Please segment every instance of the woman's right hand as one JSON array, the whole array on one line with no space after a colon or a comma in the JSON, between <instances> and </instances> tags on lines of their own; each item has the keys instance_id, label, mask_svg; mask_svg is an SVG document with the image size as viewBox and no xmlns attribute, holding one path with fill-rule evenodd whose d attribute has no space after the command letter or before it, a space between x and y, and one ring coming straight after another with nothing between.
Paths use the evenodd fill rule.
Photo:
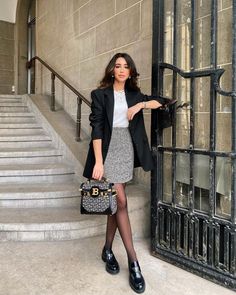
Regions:
<instances>
[{"instance_id":1,"label":"woman's right hand","mask_svg":"<svg viewBox=\"0 0 236 295\"><path fill-rule=\"evenodd\" d=\"M104 174L104 166L101 162L101 165L100 163L96 163L93 169L92 178L95 179L101 180Z\"/></svg>"}]
</instances>

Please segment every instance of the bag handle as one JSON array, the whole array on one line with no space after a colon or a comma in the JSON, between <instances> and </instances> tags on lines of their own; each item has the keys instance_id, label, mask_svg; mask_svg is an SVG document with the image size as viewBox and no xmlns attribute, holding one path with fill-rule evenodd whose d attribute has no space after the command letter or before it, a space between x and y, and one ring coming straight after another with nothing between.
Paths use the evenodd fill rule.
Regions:
<instances>
[{"instance_id":1,"label":"bag handle","mask_svg":"<svg viewBox=\"0 0 236 295\"><path fill-rule=\"evenodd\" d=\"M92 178L88 178L87 181L88 182L92 181L90 180L97 182L95 181L100 182L102 182L109 183L108 179L106 177L102 177L102 179L100 180Z\"/></svg>"}]
</instances>

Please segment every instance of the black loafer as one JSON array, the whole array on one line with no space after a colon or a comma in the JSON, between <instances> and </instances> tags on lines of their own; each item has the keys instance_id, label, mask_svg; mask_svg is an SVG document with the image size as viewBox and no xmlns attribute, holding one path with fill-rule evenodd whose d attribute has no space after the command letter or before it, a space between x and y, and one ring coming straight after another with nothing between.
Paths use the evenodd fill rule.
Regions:
<instances>
[{"instance_id":1,"label":"black loafer","mask_svg":"<svg viewBox=\"0 0 236 295\"><path fill-rule=\"evenodd\" d=\"M115 274L119 273L120 270L119 265L112 251L113 250L107 250L104 246L102 253L102 259L106 264L106 271L111 274Z\"/></svg>"},{"instance_id":2,"label":"black loafer","mask_svg":"<svg viewBox=\"0 0 236 295\"><path fill-rule=\"evenodd\" d=\"M135 262L129 263L129 283L131 288L137 293L143 293L145 290L145 281L141 273L141 270L138 261L133 261Z\"/></svg>"}]
</instances>

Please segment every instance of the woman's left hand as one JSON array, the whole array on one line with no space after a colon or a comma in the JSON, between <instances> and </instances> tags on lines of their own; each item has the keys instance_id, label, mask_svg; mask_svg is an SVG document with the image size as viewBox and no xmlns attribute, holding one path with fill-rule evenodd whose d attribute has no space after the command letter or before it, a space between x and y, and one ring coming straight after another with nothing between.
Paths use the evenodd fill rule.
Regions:
<instances>
[{"instance_id":1,"label":"woman's left hand","mask_svg":"<svg viewBox=\"0 0 236 295\"><path fill-rule=\"evenodd\" d=\"M133 106L128 109L127 116L129 121L132 120L136 113L137 114L142 108L142 103L137 103L137 104Z\"/></svg>"}]
</instances>

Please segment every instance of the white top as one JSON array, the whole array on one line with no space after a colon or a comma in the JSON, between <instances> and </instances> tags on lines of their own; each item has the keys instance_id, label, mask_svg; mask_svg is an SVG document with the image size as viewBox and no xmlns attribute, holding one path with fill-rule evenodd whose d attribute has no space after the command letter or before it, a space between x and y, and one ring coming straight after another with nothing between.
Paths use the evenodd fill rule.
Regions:
<instances>
[{"instance_id":1,"label":"white top","mask_svg":"<svg viewBox=\"0 0 236 295\"><path fill-rule=\"evenodd\" d=\"M114 89L114 108L113 123L113 127L128 127L129 124L127 116L128 107L124 90L120 91L115 91Z\"/></svg>"}]
</instances>

